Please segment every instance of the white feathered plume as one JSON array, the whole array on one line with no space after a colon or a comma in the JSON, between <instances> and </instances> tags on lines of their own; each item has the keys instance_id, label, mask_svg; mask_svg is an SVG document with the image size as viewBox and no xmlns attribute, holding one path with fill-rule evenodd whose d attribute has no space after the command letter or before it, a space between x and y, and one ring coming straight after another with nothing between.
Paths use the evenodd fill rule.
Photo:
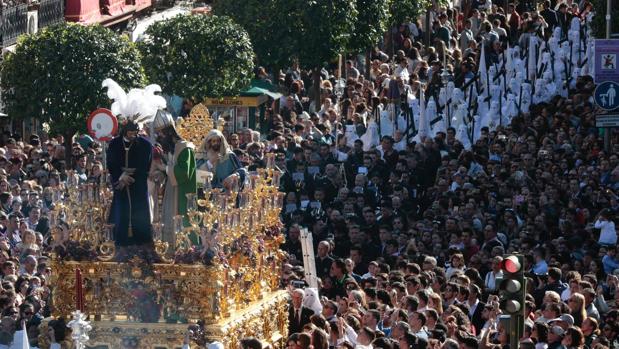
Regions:
<instances>
[{"instance_id":1,"label":"white feathered plume","mask_svg":"<svg viewBox=\"0 0 619 349\"><path fill-rule=\"evenodd\" d=\"M107 78L102 83L102 87L107 89L107 96L114 101L111 106L112 113L120 118L125 118L141 125L152 122L158 110L166 108L166 102L164 98L154 93L161 92L161 87L155 84L149 85L142 89L135 88L126 93L114 80Z\"/></svg>"}]
</instances>

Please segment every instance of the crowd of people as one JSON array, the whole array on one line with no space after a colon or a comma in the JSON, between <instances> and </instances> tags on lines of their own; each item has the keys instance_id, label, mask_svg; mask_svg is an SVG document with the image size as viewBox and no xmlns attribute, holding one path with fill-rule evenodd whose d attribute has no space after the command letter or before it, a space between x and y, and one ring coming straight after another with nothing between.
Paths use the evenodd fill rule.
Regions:
<instances>
[{"instance_id":1,"label":"crowd of people","mask_svg":"<svg viewBox=\"0 0 619 349\"><path fill-rule=\"evenodd\" d=\"M65 146L62 138L42 139L37 135L30 136L27 140L9 132L3 132L0 142L0 224L2 233L0 237L0 257L2 280L0 295L0 348L21 347L22 340L21 331L26 330L31 345L36 348L39 338L39 326L44 318L50 316L51 294L49 280L52 271L50 265L49 253L59 241L57 235L54 243L52 228L60 229L66 232L69 226L50 227L49 213L53 206L53 196L61 187L67 178ZM101 163L95 160L95 154L99 154L97 145L90 140L92 144L75 142L73 148L74 172L84 180L100 175ZM56 349L66 338L66 326L63 320L54 320L50 325L50 333L46 334Z\"/></svg>"},{"instance_id":2,"label":"crowd of people","mask_svg":"<svg viewBox=\"0 0 619 349\"><path fill-rule=\"evenodd\" d=\"M528 112L521 111L507 124L484 127L471 144L465 144L453 127L424 138L409 132L411 125L395 123L387 132L384 126L378 144L365 134L394 96L394 86L411 88L416 98L435 95L444 83L441 78L444 67L451 73L456 87L461 87L479 71L481 46L485 45L486 65L500 63L508 44L526 46L529 35L545 40L559 27L565 36L574 17L585 22L593 6L588 2L544 2L539 12L510 6L509 13L485 0L437 12L431 30L431 45L425 45L421 22L403 24L393 33L393 56L378 48L373 51L368 74L352 59L346 63L346 88L342 99L335 95L333 82L323 81L320 106L302 97L311 96L307 74L293 67L278 82L289 87L289 94L274 103L272 129L265 142L252 140L251 129L230 137L240 159L249 166L260 164L264 152L275 152L277 166L285 172L281 189L287 193L283 215L288 239L282 248L290 255L282 281L292 289L288 348L508 348L511 334L501 319L498 291L503 256L510 253L523 253L526 273L526 318L523 337L518 339L522 348L619 348L617 231L615 224L619 201L619 146L603 147L603 130L595 127L596 108L591 99L595 86L591 77L582 76L569 83L569 92L532 105ZM308 287L300 234L306 227L313 235L318 289Z\"/></svg>"},{"instance_id":3,"label":"crowd of people","mask_svg":"<svg viewBox=\"0 0 619 349\"><path fill-rule=\"evenodd\" d=\"M617 233L615 223L619 206L619 142L616 132L610 135L615 145L605 150L602 130L595 127L596 110L591 97L595 86L590 76L580 76L571 84L567 96L558 94L545 102L532 104L528 112L520 111L508 124L483 127L468 145L452 127L431 136L415 134L414 120L379 123L379 142L365 136L378 116L393 117L400 107L389 109L397 91L409 89L416 99L436 95L443 86L441 71L449 69L455 87L462 87L479 72L481 47L485 45L486 64L498 63L509 44L527 45L529 35L547 39L557 27L566 33L573 17L585 21L593 6L588 2L544 2L541 12L510 5L508 13L488 0L475 0L436 10L430 31L431 43L425 46L422 21L406 23L394 29L387 43L373 50L368 68L353 59L346 61L344 96L337 95L332 77L340 72L325 69L319 105L313 101L310 74L294 66L271 79L287 91L283 97L272 102L267 135L250 129L226 133L227 145L247 172L266 165L265 154L275 153L275 166L283 172L281 190L287 194L281 216L285 224L287 263L283 266L282 286L292 289L287 346L291 349L364 348L506 348L511 336L501 319L498 285L503 276L500 265L505 253L524 254L527 286L525 333L519 340L522 348L619 348L619 259L616 255ZM87 136L77 137L67 153L64 138L36 134L26 139L6 131L0 137L0 272L2 279L0 294L0 348L17 345L25 329L32 347L38 345L40 322L50 315L49 253L60 241L51 231L68 232L69 226L49 221L56 194L75 173L80 183L99 182L104 169L100 145ZM313 234L317 288L308 287L300 234L305 227ZM59 320L50 323L49 340L57 348L66 337L65 324ZM248 338L246 348L259 349L259 341ZM256 77L266 79L270 76L260 68Z\"/></svg>"}]
</instances>

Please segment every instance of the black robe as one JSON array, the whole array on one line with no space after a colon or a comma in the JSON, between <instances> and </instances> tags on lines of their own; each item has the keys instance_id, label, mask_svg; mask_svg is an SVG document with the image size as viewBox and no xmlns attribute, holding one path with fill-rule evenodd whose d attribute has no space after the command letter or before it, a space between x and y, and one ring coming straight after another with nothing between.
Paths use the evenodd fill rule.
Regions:
<instances>
[{"instance_id":1,"label":"black robe","mask_svg":"<svg viewBox=\"0 0 619 349\"><path fill-rule=\"evenodd\" d=\"M135 168L133 176L134 183L120 190L114 190L112 204L110 209L109 222L114 224L114 239L117 246L139 245L152 242L152 229L150 221L150 214L147 181L152 158L152 145L148 140L142 137L137 137L133 142L128 151L128 167L125 161L125 143L122 136L115 138L110 142L107 153L107 165L113 187L117 184L124 167ZM131 212L131 237L128 236L129 220L129 212Z\"/></svg>"}]
</instances>

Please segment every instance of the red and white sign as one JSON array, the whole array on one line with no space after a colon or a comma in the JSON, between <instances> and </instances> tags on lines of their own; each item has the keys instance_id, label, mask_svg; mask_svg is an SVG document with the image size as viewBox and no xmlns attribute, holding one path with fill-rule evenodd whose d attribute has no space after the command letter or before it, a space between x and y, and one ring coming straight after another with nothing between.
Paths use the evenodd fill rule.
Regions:
<instances>
[{"instance_id":1,"label":"red and white sign","mask_svg":"<svg viewBox=\"0 0 619 349\"><path fill-rule=\"evenodd\" d=\"M99 141L109 141L117 134L118 130L118 120L109 109L99 108L92 112L89 117L87 121L87 126L89 134L94 138Z\"/></svg>"}]
</instances>

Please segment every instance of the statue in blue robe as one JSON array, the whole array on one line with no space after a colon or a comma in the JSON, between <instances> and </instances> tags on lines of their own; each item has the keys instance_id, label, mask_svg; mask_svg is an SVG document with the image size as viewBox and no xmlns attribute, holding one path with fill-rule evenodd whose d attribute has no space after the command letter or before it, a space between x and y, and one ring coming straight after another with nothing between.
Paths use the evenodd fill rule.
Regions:
<instances>
[{"instance_id":1,"label":"statue in blue robe","mask_svg":"<svg viewBox=\"0 0 619 349\"><path fill-rule=\"evenodd\" d=\"M114 138L109 145L107 155L107 165L114 191L113 199L110 209L109 222L114 224L114 239L117 246L126 246L152 244L152 231L150 213L147 181L152 159L152 145L147 139L137 136L137 130L125 132L122 136Z\"/></svg>"}]
</instances>

